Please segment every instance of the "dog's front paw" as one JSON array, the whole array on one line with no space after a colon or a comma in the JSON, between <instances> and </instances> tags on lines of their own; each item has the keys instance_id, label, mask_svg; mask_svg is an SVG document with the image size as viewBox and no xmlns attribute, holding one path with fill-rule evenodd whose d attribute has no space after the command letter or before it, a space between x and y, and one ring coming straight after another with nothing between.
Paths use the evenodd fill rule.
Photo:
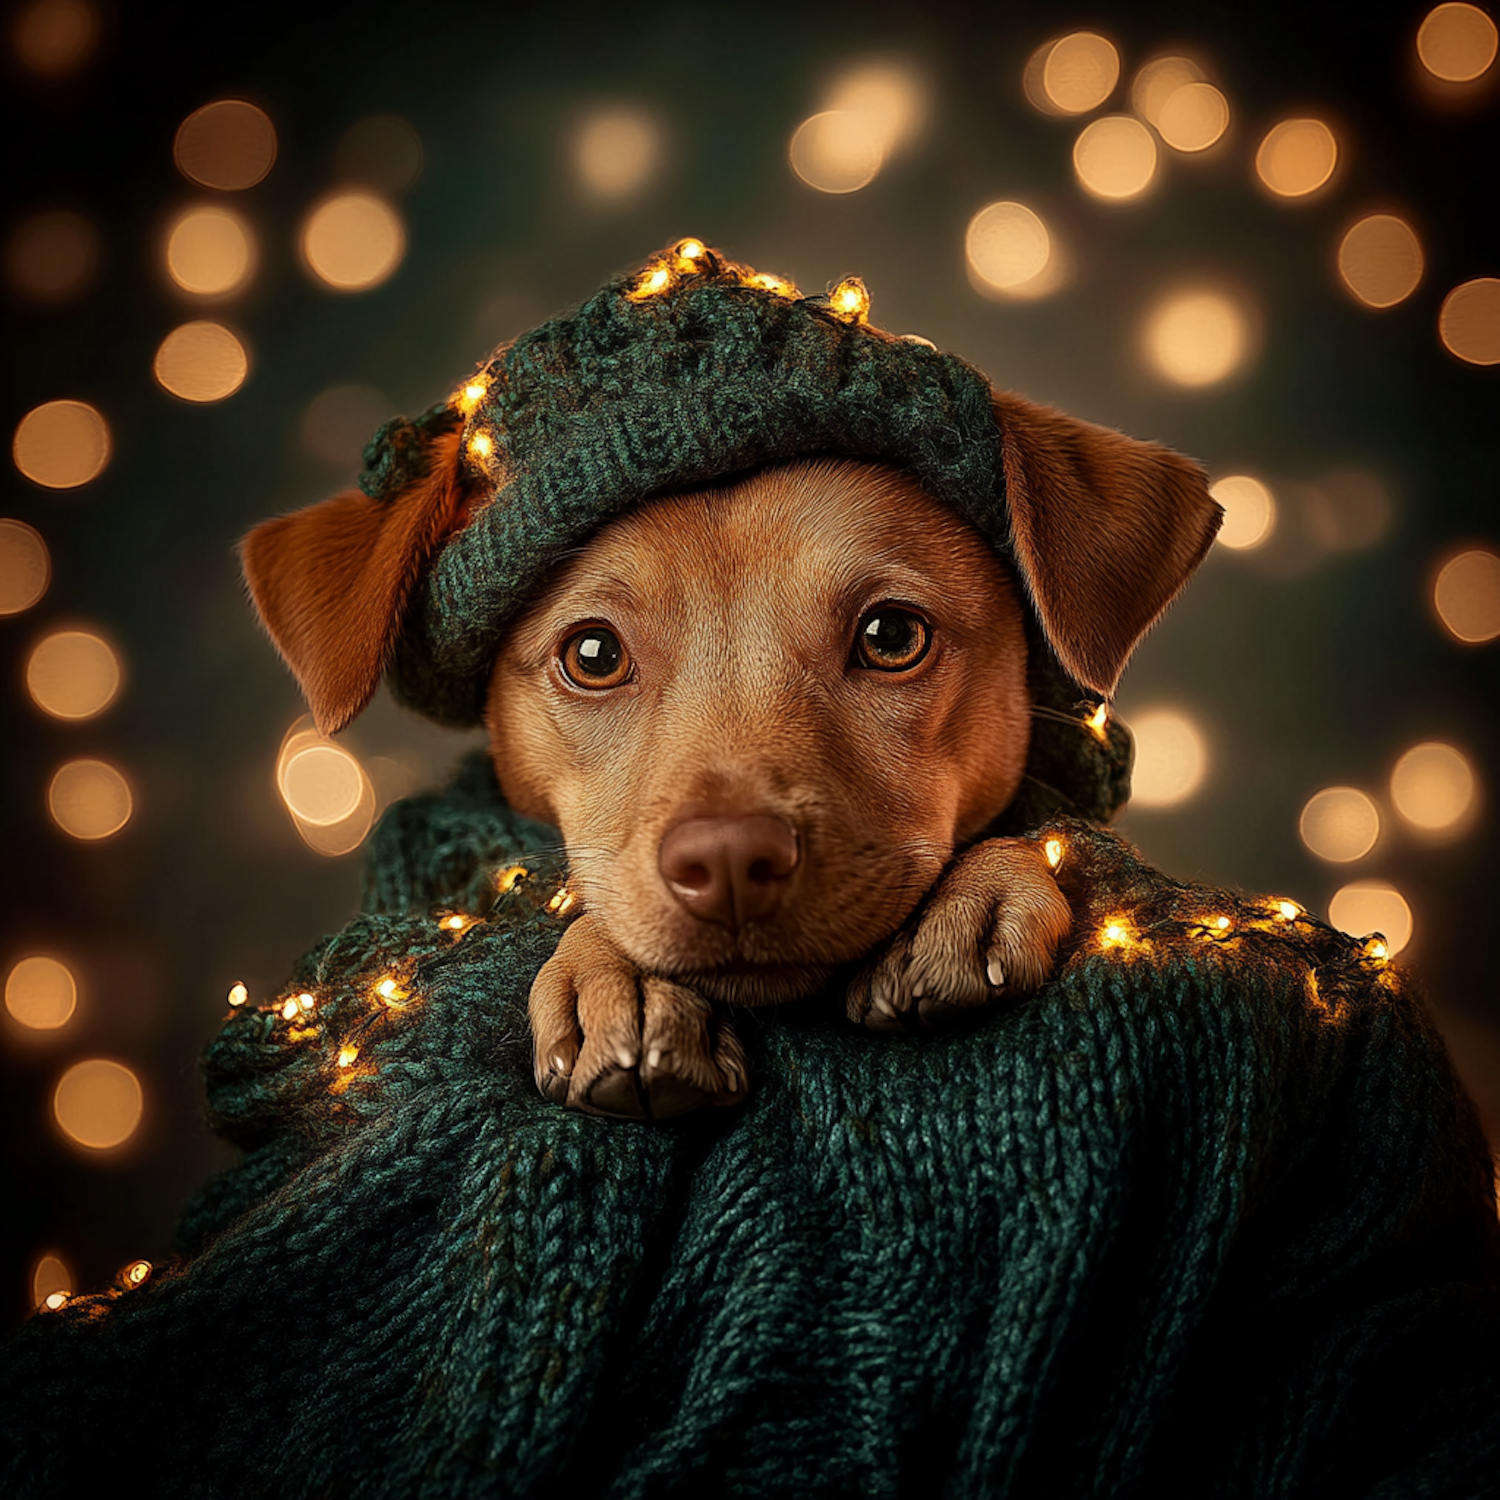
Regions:
<instances>
[{"instance_id":1,"label":"dog's front paw","mask_svg":"<svg viewBox=\"0 0 1500 1500\"><path fill-rule=\"evenodd\" d=\"M910 1031L939 1026L962 1012L1004 997L1018 996L1038 988L1050 974L1056 949L1071 928L1072 914L1038 846L1028 840L996 839L977 844L953 862L913 916L877 951L850 984L847 996L849 1018L875 1031Z\"/></svg>"},{"instance_id":2,"label":"dog's front paw","mask_svg":"<svg viewBox=\"0 0 1500 1500\"><path fill-rule=\"evenodd\" d=\"M553 956L537 974L529 996L538 1088L552 1101L597 1114L620 1118L659 1120L709 1105L733 1105L744 1100L749 1086L743 1049L725 1012L687 988L664 977L644 974L613 945L593 916L583 915L568 926Z\"/></svg>"}]
</instances>

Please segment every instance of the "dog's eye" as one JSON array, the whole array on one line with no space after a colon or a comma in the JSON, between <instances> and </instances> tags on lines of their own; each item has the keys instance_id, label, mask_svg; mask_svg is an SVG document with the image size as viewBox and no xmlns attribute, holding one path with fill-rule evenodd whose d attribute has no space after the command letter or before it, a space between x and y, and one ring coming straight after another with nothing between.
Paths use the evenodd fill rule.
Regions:
<instances>
[{"instance_id":1,"label":"dog's eye","mask_svg":"<svg viewBox=\"0 0 1500 1500\"><path fill-rule=\"evenodd\" d=\"M619 639L612 631L602 627L590 627L569 638L564 645L561 659L564 673L577 686L588 688L609 688L623 683L630 675L631 661Z\"/></svg>"},{"instance_id":2,"label":"dog's eye","mask_svg":"<svg viewBox=\"0 0 1500 1500\"><path fill-rule=\"evenodd\" d=\"M883 605L871 610L859 621L852 664L887 671L900 671L913 667L925 657L931 640L930 628L922 617L908 610L890 605Z\"/></svg>"}]
</instances>

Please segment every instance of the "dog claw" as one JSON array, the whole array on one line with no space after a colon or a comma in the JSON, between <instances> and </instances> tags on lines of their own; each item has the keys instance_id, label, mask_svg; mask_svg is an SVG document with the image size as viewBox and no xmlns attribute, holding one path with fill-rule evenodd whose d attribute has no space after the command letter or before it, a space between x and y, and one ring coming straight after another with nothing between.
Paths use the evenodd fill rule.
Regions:
<instances>
[{"instance_id":1,"label":"dog claw","mask_svg":"<svg viewBox=\"0 0 1500 1500\"><path fill-rule=\"evenodd\" d=\"M999 958L991 957L987 962L986 974L990 984L996 988L1003 988L1006 982L1006 977L1003 965Z\"/></svg>"},{"instance_id":2,"label":"dog claw","mask_svg":"<svg viewBox=\"0 0 1500 1500\"><path fill-rule=\"evenodd\" d=\"M635 1121L661 1120L712 1104L740 1104L748 1091L748 1069L730 1017L691 989L664 976L640 973L585 913L566 930L553 957L538 971L530 996L536 1078L540 1092L555 1103L602 1116Z\"/></svg>"}]
</instances>

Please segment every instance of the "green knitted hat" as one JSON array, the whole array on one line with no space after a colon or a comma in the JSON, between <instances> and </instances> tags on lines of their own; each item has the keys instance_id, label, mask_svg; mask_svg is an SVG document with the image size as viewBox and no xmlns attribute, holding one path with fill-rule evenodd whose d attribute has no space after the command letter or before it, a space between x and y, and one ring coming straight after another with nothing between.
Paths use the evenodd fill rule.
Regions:
<instances>
[{"instance_id":1,"label":"green knitted hat","mask_svg":"<svg viewBox=\"0 0 1500 1500\"><path fill-rule=\"evenodd\" d=\"M387 422L366 450L361 489L375 501L388 501L425 473L432 439L462 428L460 452L479 502L470 521L440 552L415 590L387 674L396 698L442 723L479 723L502 628L559 557L613 516L653 496L715 483L765 464L820 454L884 460L905 470L975 527L1003 557L1010 550L1001 440L985 375L918 336L894 336L869 324L865 286L851 277L825 295L803 296L788 282L733 262L691 238L655 256L643 269L611 281L579 307L503 345L453 397L416 419ZM1060 673L1038 633L1033 688L1040 701L1068 714L1067 733L1087 761L1043 806L1107 818L1127 795L1128 737L1083 733L1076 714L1079 691Z\"/></svg>"}]
</instances>

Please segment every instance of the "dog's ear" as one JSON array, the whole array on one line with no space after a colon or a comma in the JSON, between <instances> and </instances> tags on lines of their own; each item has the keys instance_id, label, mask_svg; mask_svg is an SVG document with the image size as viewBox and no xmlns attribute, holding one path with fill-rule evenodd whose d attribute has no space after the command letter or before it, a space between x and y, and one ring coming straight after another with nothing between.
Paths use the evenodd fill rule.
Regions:
<instances>
[{"instance_id":1,"label":"dog's ear","mask_svg":"<svg viewBox=\"0 0 1500 1500\"><path fill-rule=\"evenodd\" d=\"M1080 685L1110 697L1135 646L1178 594L1211 545L1224 513L1208 494L1206 474L1198 464L1158 444L1139 441L997 390L992 400L1003 443L1003 462L1014 558L1040 624L1060 664Z\"/></svg>"},{"instance_id":2,"label":"dog's ear","mask_svg":"<svg viewBox=\"0 0 1500 1500\"><path fill-rule=\"evenodd\" d=\"M373 499L357 489L256 527L240 544L241 561L254 605L267 632L298 680L321 733L333 733L347 726L371 700L387 664L416 582L440 545L467 522L468 501L460 459L461 433L450 430L425 442L422 472L387 497Z\"/></svg>"}]
</instances>

